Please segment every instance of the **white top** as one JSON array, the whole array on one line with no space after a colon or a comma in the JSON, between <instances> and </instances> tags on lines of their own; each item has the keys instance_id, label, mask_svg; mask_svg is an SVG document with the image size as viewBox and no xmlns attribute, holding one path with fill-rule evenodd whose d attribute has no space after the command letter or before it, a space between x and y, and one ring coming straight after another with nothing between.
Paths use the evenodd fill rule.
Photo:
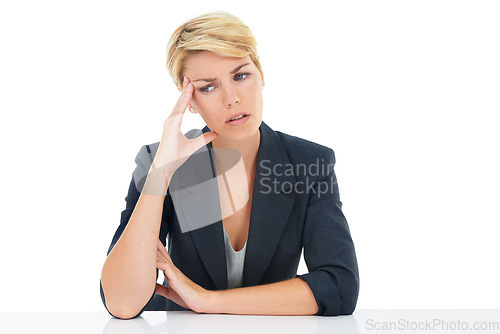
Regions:
<instances>
[{"instance_id":1,"label":"white top","mask_svg":"<svg viewBox=\"0 0 500 334\"><path fill-rule=\"evenodd\" d=\"M239 251L235 251L232 246L228 235L226 231L223 226L226 256L226 260L228 280L228 289L230 289L242 287L243 283L243 273L244 261L248 237L243 248Z\"/></svg>"}]
</instances>

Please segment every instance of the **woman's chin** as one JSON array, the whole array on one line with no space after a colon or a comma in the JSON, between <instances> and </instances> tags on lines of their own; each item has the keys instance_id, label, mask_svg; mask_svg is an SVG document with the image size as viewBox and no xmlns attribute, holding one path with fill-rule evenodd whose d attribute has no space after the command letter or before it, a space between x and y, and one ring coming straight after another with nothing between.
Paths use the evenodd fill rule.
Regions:
<instances>
[{"instance_id":1,"label":"woman's chin","mask_svg":"<svg viewBox=\"0 0 500 334\"><path fill-rule=\"evenodd\" d=\"M245 129L245 131L236 131L232 130L232 131L226 129L218 131L216 130L218 134L217 138L213 141L217 143L222 143L239 142L246 141L252 138L258 130L258 128L255 129Z\"/></svg>"}]
</instances>

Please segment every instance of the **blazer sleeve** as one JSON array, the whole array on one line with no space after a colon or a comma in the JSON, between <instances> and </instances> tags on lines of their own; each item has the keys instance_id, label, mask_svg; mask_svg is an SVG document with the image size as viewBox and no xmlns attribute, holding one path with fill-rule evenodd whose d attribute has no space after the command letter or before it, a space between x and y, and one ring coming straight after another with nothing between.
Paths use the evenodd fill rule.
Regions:
<instances>
[{"instance_id":1,"label":"blazer sleeve","mask_svg":"<svg viewBox=\"0 0 500 334\"><path fill-rule=\"evenodd\" d=\"M151 151L149 145L143 145L141 148L135 158L136 166L129 186L128 193L125 199L126 203L126 207L121 213L120 223L113 237L107 252L107 256L112 250L121 236L133 212L145 182L150 165L152 161ZM155 308L154 292L153 294L141 311L132 318L138 317L146 309L150 309ZM162 226L160 230L160 239L165 246L166 244L166 236L167 232L162 220ZM114 317L117 317L110 313L107 307L101 281L100 284L100 292L102 301L108 313ZM157 268L157 279L160 271Z\"/></svg>"},{"instance_id":2,"label":"blazer sleeve","mask_svg":"<svg viewBox=\"0 0 500 334\"><path fill-rule=\"evenodd\" d=\"M328 316L352 314L356 306L359 289L359 277L357 261L355 250L347 222L341 210L342 204L340 200L337 180L334 172L335 156L333 150L328 148L324 155L324 160L328 167L326 173L320 173L311 191L307 210L303 236L304 258L310 273L296 276L307 282L312 291L320 310L315 315Z\"/></svg>"}]
</instances>

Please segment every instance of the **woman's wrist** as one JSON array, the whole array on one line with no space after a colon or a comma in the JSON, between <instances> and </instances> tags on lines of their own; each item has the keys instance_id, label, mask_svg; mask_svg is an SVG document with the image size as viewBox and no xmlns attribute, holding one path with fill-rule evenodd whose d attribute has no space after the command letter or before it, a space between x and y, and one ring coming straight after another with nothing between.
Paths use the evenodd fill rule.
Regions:
<instances>
[{"instance_id":1,"label":"woman's wrist","mask_svg":"<svg viewBox=\"0 0 500 334\"><path fill-rule=\"evenodd\" d=\"M218 291L214 290L205 290L204 294L205 294L202 298L203 301L202 306L200 310L197 311L200 313L222 313L219 306L219 300L220 294Z\"/></svg>"},{"instance_id":2,"label":"woman's wrist","mask_svg":"<svg viewBox=\"0 0 500 334\"><path fill-rule=\"evenodd\" d=\"M154 161L150 168L145 182L144 187L142 192L149 195L154 195L165 196L167 192L168 187L172 178L173 172L168 170L162 166L155 168Z\"/></svg>"}]
</instances>

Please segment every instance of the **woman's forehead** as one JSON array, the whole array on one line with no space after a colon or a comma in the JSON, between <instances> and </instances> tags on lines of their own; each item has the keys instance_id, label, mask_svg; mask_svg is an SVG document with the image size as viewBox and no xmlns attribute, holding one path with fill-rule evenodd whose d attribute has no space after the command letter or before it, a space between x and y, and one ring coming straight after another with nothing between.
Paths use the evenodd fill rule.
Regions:
<instances>
[{"instance_id":1,"label":"woman's forehead","mask_svg":"<svg viewBox=\"0 0 500 334\"><path fill-rule=\"evenodd\" d=\"M205 52L190 55L186 58L185 63L185 70L191 72L201 72L206 73L212 71L216 71L220 70L222 71L227 70L231 71L236 67L240 65L248 63L252 65L253 63L249 54L243 57L230 57L220 56L212 52L205 51Z\"/></svg>"}]
</instances>

